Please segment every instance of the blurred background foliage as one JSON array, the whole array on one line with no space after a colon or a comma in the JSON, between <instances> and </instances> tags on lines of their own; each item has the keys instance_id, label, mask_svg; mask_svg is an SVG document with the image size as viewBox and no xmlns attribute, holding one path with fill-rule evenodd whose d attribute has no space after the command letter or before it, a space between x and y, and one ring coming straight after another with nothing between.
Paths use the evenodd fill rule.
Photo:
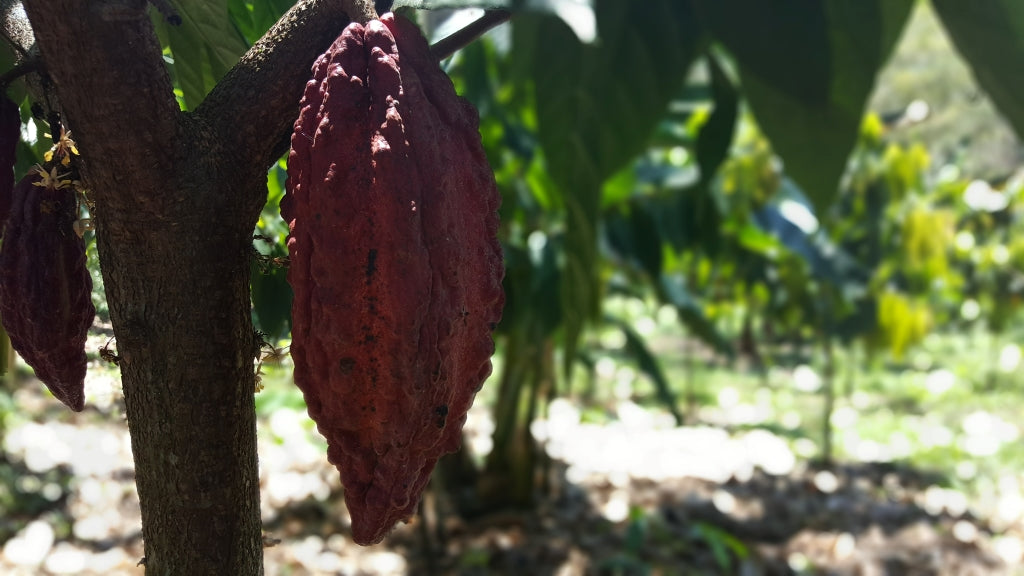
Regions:
<instances>
[{"instance_id":1,"label":"blurred background foliage","mask_svg":"<svg viewBox=\"0 0 1024 576\"><path fill-rule=\"evenodd\" d=\"M992 2L984 10L953 2L801 2L784 9L754 1L645 1L642 19L628 3L599 0L593 4L596 36L586 38L586 23L539 12L526 13L443 64L457 87L481 112L481 135L503 196L501 238L506 252L508 304L496 337L500 359L496 376L483 393L495 420L489 455L473 464L461 458L440 470L478 487L463 513L534 504L545 456L529 430L555 398L571 398L600 421L615 413L615 392L594 383L608 379L608 358L634 376L628 397L671 416L676 424L705 422L703 407L726 389L756 395L778 389L779 372L809 366L820 382L803 389L814 393L775 414L796 410L815 449L802 455L824 462L859 457L846 435L834 440L835 413L864 408L864 385L877 395L887 422L869 434L903 434L899 405L914 414L931 404L973 398L971 390L1015 374L1024 273L1017 125L1020 101L987 93L1007 94L1020 38L1006 25L1019 11L1008 2ZM932 375L954 370L964 391L908 398L906 366ZM271 201L260 225L284 238L272 200L283 178L283 164L271 173ZM440 38L451 23L443 13L429 13L422 22ZM932 466L942 452L920 445L915 452ZM968 62L956 57L942 30L946 29ZM952 449L942 469L954 471L957 457ZM888 67L882 68L901 36L904 42ZM959 352L949 357L935 350L950 346ZM732 384L713 383L729 373Z\"/></svg>"}]
</instances>

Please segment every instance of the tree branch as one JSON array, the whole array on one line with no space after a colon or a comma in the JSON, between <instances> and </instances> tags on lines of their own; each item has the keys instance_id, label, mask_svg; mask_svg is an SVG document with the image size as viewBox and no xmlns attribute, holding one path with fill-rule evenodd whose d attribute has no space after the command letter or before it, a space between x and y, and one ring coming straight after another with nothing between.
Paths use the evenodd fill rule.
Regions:
<instances>
[{"instance_id":1,"label":"tree branch","mask_svg":"<svg viewBox=\"0 0 1024 576\"><path fill-rule=\"evenodd\" d=\"M23 76L29 93L35 101L42 103L47 114L58 108L57 102L45 87L48 81L44 81L43 70L32 29L21 0L0 0L0 37L16 55L14 68L4 73L0 80L0 90L5 90L10 83Z\"/></svg>"},{"instance_id":2,"label":"tree branch","mask_svg":"<svg viewBox=\"0 0 1024 576\"><path fill-rule=\"evenodd\" d=\"M0 32L2 32L4 41L15 51L19 54L21 59L26 58L35 42L32 30L20 0L0 0Z\"/></svg>"},{"instance_id":3,"label":"tree branch","mask_svg":"<svg viewBox=\"0 0 1024 576\"><path fill-rule=\"evenodd\" d=\"M40 63L37 59L29 58L18 64L9 70L0 75L0 90L4 90L10 83L19 78L27 75L31 73L38 72L40 68Z\"/></svg>"},{"instance_id":4,"label":"tree branch","mask_svg":"<svg viewBox=\"0 0 1024 576\"><path fill-rule=\"evenodd\" d=\"M479 38L488 31L499 25L509 21L512 13L506 9L493 9L485 11L483 16L465 27L437 42L431 46L431 53L436 60L441 61L453 55L456 51L465 47Z\"/></svg>"},{"instance_id":5,"label":"tree branch","mask_svg":"<svg viewBox=\"0 0 1024 576\"><path fill-rule=\"evenodd\" d=\"M211 128L217 139L225 145L225 149L244 152L247 163L262 170L276 161L282 152L280 145L291 132L306 81L310 78L312 63L341 32L350 21L348 14L358 14L353 20L364 22L376 17L371 0L305 0L298 3L267 32L218 83L195 112L196 119Z\"/></svg>"},{"instance_id":6,"label":"tree branch","mask_svg":"<svg viewBox=\"0 0 1024 576\"><path fill-rule=\"evenodd\" d=\"M24 5L47 73L55 87L66 123L73 128L87 171L97 169L104 171L102 181L113 182L128 196L132 190L152 190L151 182L143 181L158 168L169 167L174 150L168 143L174 142L181 115L145 3L120 0L25 0ZM129 158L153 170L125 170ZM147 198L131 198L135 210L145 211ZM159 215L161 210L154 205L151 212ZM136 121L136 125L125 125L128 120Z\"/></svg>"}]
</instances>

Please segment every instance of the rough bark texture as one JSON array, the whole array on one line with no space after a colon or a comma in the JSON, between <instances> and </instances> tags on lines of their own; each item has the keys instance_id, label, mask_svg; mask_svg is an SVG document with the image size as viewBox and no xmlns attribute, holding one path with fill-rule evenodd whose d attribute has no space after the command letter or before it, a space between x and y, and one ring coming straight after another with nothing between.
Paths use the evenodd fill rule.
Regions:
<instances>
[{"instance_id":1,"label":"rough bark texture","mask_svg":"<svg viewBox=\"0 0 1024 576\"><path fill-rule=\"evenodd\" d=\"M302 0L239 62L239 70L228 75L194 114L180 112L143 2L138 2L138 18L105 19L104 0L26 0L25 6L43 62L82 155L84 176L96 203L95 218L100 259L119 354L142 513L147 574L250 575L262 573L262 559L253 392L254 339L250 318L248 273L252 228L266 197L266 170L290 129L311 62L350 20L342 10L367 3L339 0Z\"/></svg>"},{"instance_id":2,"label":"rough bark texture","mask_svg":"<svg viewBox=\"0 0 1024 576\"><path fill-rule=\"evenodd\" d=\"M74 233L73 224L77 217L77 200L70 186L60 189L39 186L43 179L36 171L24 177L13 190L13 205L0 248L0 316L14 348L34 370L36 375L60 401L73 410L82 411L84 403L84 384L87 362L85 348L86 336L96 314L91 300L92 280L86 265L85 243Z\"/></svg>"},{"instance_id":3,"label":"rough bark texture","mask_svg":"<svg viewBox=\"0 0 1024 576\"><path fill-rule=\"evenodd\" d=\"M503 305L501 248L497 240L499 193L482 148L476 109L456 95L452 85L431 55L427 43L413 23L389 14L364 26L352 23L315 65L292 138L287 196L282 202L282 214L291 228L289 281L294 290L292 344L296 383L304 392L309 413L328 442L328 457L341 474L356 543L378 543L397 522L411 517L439 456L459 448L462 426L477 391L491 371L492 335Z\"/></svg>"}]
</instances>

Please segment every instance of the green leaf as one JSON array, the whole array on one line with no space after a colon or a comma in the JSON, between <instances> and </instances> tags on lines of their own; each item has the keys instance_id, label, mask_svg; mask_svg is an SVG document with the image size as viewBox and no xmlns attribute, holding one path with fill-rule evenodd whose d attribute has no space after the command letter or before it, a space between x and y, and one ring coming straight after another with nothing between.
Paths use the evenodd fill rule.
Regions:
<instances>
[{"instance_id":1,"label":"green leaf","mask_svg":"<svg viewBox=\"0 0 1024 576\"><path fill-rule=\"evenodd\" d=\"M711 319L707 317L701 304L688 290L681 275L675 274L663 274L657 287L659 298L674 307L681 322L696 336L711 347L717 352L731 357L734 353L732 347L727 338L718 331Z\"/></svg>"},{"instance_id":2,"label":"green leaf","mask_svg":"<svg viewBox=\"0 0 1024 576\"><path fill-rule=\"evenodd\" d=\"M718 191L712 186L699 183L680 189L672 190L672 195L660 202L665 206L661 211L652 207L663 237L667 239L676 250L692 249L700 251L710 256L714 256L722 249L721 230L723 220Z\"/></svg>"},{"instance_id":3,"label":"green leaf","mask_svg":"<svg viewBox=\"0 0 1024 576\"><path fill-rule=\"evenodd\" d=\"M188 30L182 30L181 27L166 26L168 43L174 58L174 75L183 93L186 109L193 110L197 108L214 84L211 70L205 56L204 46L191 35Z\"/></svg>"},{"instance_id":4,"label":"green leaf","mask_svg":"<svg viewBox=\"0 0 1024 576\"><path fill-rule=\"evenodd\" d=\"M991 0L966 2L961 0L933 0L933 5L957 49L969 64L977 81L1011 123L1019 136L1024 138L1024 101L1020 98L1024 91L1024 77L1020 74L1024 61L1024 4L1017 0Z\"/></svg>"},{"instance_id":5,"label":"green leaf","mask_svg":"<svg viewBox=\"0 0 1024 576\"><path fill-rule=\"evenodd\" d=\"M601 206L606 209L629 201L637 187L637 172L633 166L628 166L606 180L602 188Z\"/></svg>"},{"instance_id":6,"label":"green leaf","mask_svg":"<svg viewBox=\"0 0 1024 576\"><path fill-rule=\"evenodd\" d=\"M252 13L254 8L244 0L228 0L228 10L233 23L239 31L250 43L254 42L259 37L260 33L254 25Z\"/></svg>"},{"instance_id":7,"label":"green leaf","mask_svg":"<svg viewBox=\"0 0 1024 576\"><path fill-rule=\"evenodd\" d=\"M43 159L43 154L48 147L43 148L40 152L39 146L33 146L21 140L18 144L16 150L16 162L14 168L15 179L19 180L23 177L37 164L41 163Z\"/></svg>"},{"instance_id":8,"label":"green leaf","mask_svg":"<svg viewBox=\"0 0 1024 576\"><path fill-rule=\"evenodd\" d=\"M709 53L707 58L711 79L711 86L714 108L707 120L701 128L697 140L695 153L700 172L700 185L708 186L713 176L727 156L733 139L739 107L739 94L715 57Z\"/></svg>"},{"instance_id":9,"label":"green leaf","mask_svg":"<svg viewBox=\"0 0 1024 576\"><path fill-rule=\"evenodd\" d=\"M728 155L732 142L738 116L739 94L716 58L709 51L706 56L710 75L711 95L714 106L710 115L701 127L696 140L695 155L699 173L699 181L676 192L670 200L671 206L664 211L658 211L663 234L677 250L688 248L698 248L710 255L717 253L720 243L716 241L721 229L722 215L715 199L716 192L711 185L714 176Z\"/></svg>"},{"instance_id":10,"label":"green leaf","mask_svg":"<svg viewBox=\"0 0 1024 576\"><path fill-rule=\"evenodd\" d=\"M231 20L226 0L215 1L203 0L177 0L178 9L182 19L182 24L176 28L191 29L195 37L203 42L210 51L210 59L214 66L227 69L234 65L248 48L248 44Z\"/></svg>"},{"instance_id":11,"label":"green leaf","mask_svg":"<svg viewBox=\"0 0 1024 576\"><path fill-rule=\"evenodd\" d=\"M249 44L236 26L230 14L227 1L177 0L175 6L182 19L181 26L163 25L174 60L175 75L183 92L187 109L195 109L220 78L235 64L248 48Z\"/></svg>"},{"instance_id":12,"label":"green leaf","mask_svg":"<svg viewBox=\"0 0 1024 576\"><path fill-rule=\"evenodd\" d=\"M782 252L785 248L778 238L767 233L757 226L748 222L741 225L736 235L736 239L740 246L754 253L765 256L771 259Z\"/></svg>"},{"instance_id":13,"label":"green leaf","mask_svg":"<svg viewBox=\"0 0 1024 576\"><path fill-rule=\"evenodd\" d=\"M13 81L6 86L6 96L16 103L22 102L28 93L24 76ZM13 50L5 43L0 48L0 72L5 72L10 70L14 67L17 60L17 56Z\"/></svg>"},{"instance_id":14,"label":"green leaf","mask_svg":"<svg viewBox=\"0 0 1024 576\"><path fill-rule=\"evenodd\" d=\"M663 249L664 240L661 236L657 221L649 211L647 204L641 198L633 201L606 212L602 220L602 227L609 246L619 257L634 267L644 271L652 279L659 278L662 271Z\"/></svg>"},{"instance_id":15,"label":"green leaf","mask_svg":"<svg viewBox=\"0 0 1024 576\"><path fill-rule=\"evenodd\" d=\"M502 320L497 329L500 334L510 334L527 329L533 337L547 338L561 324L561 303L559 299L561 271L556 262L562 248L557 238L548 237L541 248L534 244L530 248L508 244L503 247L506 271L503 283L506 299Z\"/></svg>"},{"instance_id":16,"label":"green leaf","mask_svg":"<svg viewBox=\"0 0 1024 576\"><path fill-rule=\"evenodd\" d=\"M267 202L264 208L264 212L269 210L274 214L278 214L281 199L284 197L286 190L285 185L287 177L287 152L283 157L276 162L268 171L267 187L268 191Z\"/></svg>"},{"instance_id":17,"label":"green leaf","mask_svg":"<svg viewBox=\"0 0 1024 576\"><path fill-rule=\"evenodd\" d=\"M745 96L765 134L785 163L786 172L798 182L819 208L827 206L835 195L838 183L857 138L861 119L877 73L890 53L909 14L914 0L793 0L783 3L767 3L762 0L694 0L702 21L736 59Z\"/></svg>"},{"instance_id":18,"label":"green leaf","mask_svg":"<svg viewBox=\"0 0 1024 576\"><path fill-rule=\"evenodd\" d=\"M728 532L712 524L702 522L698 522L693 525L692 530L695 536L705 541L708 545L719 568L726 572L732 572L733 561L730 552L742 560L749 556L749 550L743 542Z\"/></svg>"},{"instance_id":19,"label":"green leaf","mask_svg":"<svg viewBox=\"0 0 1024 576\"><path fill-rule=\"evenodd\" d=\"M672 97L680 90L697 51L699 39L689 1L657 0L646 2L642 19L630 3L611 0L599 0L595 5L598 39L594 44L583 44L567 24L553 17L526 16L517 20L514 25L531 27L528 33L517 31L513 58L530 58L530 64L513 65L514 70L530 70L535 92L539 137L549 171L564 197L567 213L566 256L562 298L564 304L566 369L574 362L575 347L585 321L598 317L600 288L596 233L603 181L629 163L645 147Z\"/></svg>"},{"instance_id":20,"label":"green leaf","mask_svg":"<svg viewBox=\"0 0 1024 576\"><path fill-rule=\"evenodd\" d=\"M291 305L293 297L292 290L286 279L287 273L285 269L275 269L266 274L262 273L257 266L253 265L251 272L251 294L253 305L253 318L255 326L266 334L274 341L287 335L291 328Z\"/></svg>"},{"instance_id":21,"label":"green leaf","mask_svg":"<svg viewBox=\"0 0 1024 576\"><path fill-rule=\"evenodd\" d=\"M262 35L279 20L281 16L291 8L295 4L295 0L254 0L252 15L254 29L258 34L257 38Z\"/></svg>"},{"instance_id":22,"label":"green leaf","mask_svg":"<svg viewBox=\"0 0 1024 576\"><path fill-rule=\"evenodd\" d=\"M268 265L261 266L254 263L251 270L250 282L253 320L256 327L275 340L286 336L291 328L291 306L293 294L287 279L287 269ZM286 245L288 226L279 213L279 203L285 192L286 172L283 159L269 169L267 179L267 200L254 233L263 237L254 241L254 248L260 255L278 258L288 258L288 251Z\"/></svg>"},{"instance_id":23,"label":"green leaf","mask_svg":"<svg viewBox=\"0 0 1024 576\"><path fill-rule=\"evenodd\" d=\"M765 2L761 0L695 0L698 14L717 40L727 47L740 65L744 76L744 84L749 78L771 86L783 95L805 106L816 107L828 103L829 89L827 79L831 77L826 9L822 0L790 0L783 2Z\"/></svg>"},{"instance_id":24,"label":"green leaf","mask_svg":"<svg viewBox=\"0 0 1024 576\"><path fill-rule=\"evenodd\" d=\"M677 425L684 425L683 414L679 411L677 398L672 390L657 358L649 349L641 336L632 329L628 323L619 318L608 316L607 321L620 329L625 337L625 349L636 360L638 369L650 378L655 386L658 398L666 409L670 412L676 421Z\"/></svg>"},{"instance_id":25,"label":"green leaf","mask_svg":"<svg viewBox=\"0 0 1024 576\"><path fill-rule=\"evenodd\" d=\"M541 43L534 55L534 76L541 143L556 180L567 187L580 180L601 182L624 166L643 150L659 119L665 114L668 103L679 91L695 55L698 39L688 1L662 0L645 3L645 17L637 18L629 4L612 0L597 2L598 42L593 45L583 45L562 22L550 17L540 19L537 41Z\"/></svg>"},{"instance_id":26,"label":"green leaf","mask_svg":"<svg viewBox=\"0 0 1024 576\"><path fill-rule=\"evenodd\" d=\"M642 203L635 203L630 209L629 221L635 248L635 256L652 279L660 276L662 271L663 241L659 233L655 219Z\"/></svg>"}]
</instances>

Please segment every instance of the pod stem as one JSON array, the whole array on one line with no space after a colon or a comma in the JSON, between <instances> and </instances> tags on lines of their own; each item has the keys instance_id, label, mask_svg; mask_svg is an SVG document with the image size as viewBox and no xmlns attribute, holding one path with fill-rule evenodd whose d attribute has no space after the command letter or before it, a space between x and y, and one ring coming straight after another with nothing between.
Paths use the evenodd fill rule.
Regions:
<instances>
[{"instance_id":1,"label":"pod stem","mask_svg":"<svg viewBox=\"0 0 1024 576\"><path fill-rule=\"evenodd\" d=\"M437 61L441 61L451 56L458 50L467 46L491 29L510 20L511 12L506 9L491 9L485 11L484 15L470 24L431 46L431 54Z\"/></svg>"}]
</instances>

